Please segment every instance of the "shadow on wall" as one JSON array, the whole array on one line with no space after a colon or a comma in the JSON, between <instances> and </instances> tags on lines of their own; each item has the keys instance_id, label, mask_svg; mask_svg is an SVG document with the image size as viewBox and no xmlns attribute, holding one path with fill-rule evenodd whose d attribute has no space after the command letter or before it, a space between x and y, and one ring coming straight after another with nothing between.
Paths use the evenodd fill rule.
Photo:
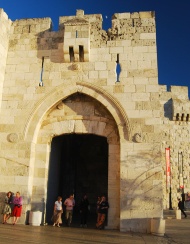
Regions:
<instances>
[{"instance_id":1,"label":"shadow on wall","mask_svg":"<svg viewBox=\"0 0 190 244\"><path fill-rule=\"evenodd\" d=\"M164 105L164 117L169 118L167 119L172 120L173 114L173 103L172 99L169 99Z\"/></svg>"},{"instance_id":2,"label":"shadow on wall","mask_svg":"<svg viewBox=\"0 0 190 244\"><path fill-rule=\"evenodd\" d=\"M44 219L45 203L43 198L41 202L33 202L31 206L31 210L27 210L26 213L23 207L22 214L23 217L25 213L25 223L25 224L29 224L29 219L30 211L34 211L32 212L38 211L42 212L42 223L44 223ZM8 192L0 192L0 214L1 214L4 207L5 198L7 193ZM11 207L13 207L12 205Z\"/></svg>"},{"instance_id":3,"label":"shadow on wall","mask_svg":"<svg viewBox=\"0 0 190 244\"><path fill-rule=\"evenodd\" d=\"M124 213L126 212L126 218L140 218L161 217L162 213L163 206L162 202L163 196L162 186L163 178L163 174L161 165L160 161L161 157L161 152L156 150L151 153L138 153L138 155L132 156L127 160L130 162L130 170L127 164L126 169L128 173L126 179L121 179L121 183L122 197L124 199L121 204L123 206L121 211ZM131 179L130 178L130 172L133 172ZM133 175L136 174L136 177Z\"/></svg>"},{"instance_id":4,"label":"shadow on wall","mask_svg":"<svg viewBox=\"0 0 190 244\"><path fill-rule=\"evenodd\" d=\"M0 212L1 214L4 206L4 203L7 192L0 192Z\"/></svg>"},{"instance_id":5,"label":"shadow on wall","mask_svg":"<svg viewBox=\"0 0 190 244\"><path fill-rule=\"evenodd\" d=\"M63 31L53 32L52 33L49 29L42 32L40 32L36 34L37 38L37 44L38 54L38 58L49 58L51 62L58 63L62 63L64 62L63 47L64 35ZM45 62L44 67L46 69L50 68L51 67L47 67L47 65ZM54 53L54 55L51 54Z\"/></svg>"}]
</instances>

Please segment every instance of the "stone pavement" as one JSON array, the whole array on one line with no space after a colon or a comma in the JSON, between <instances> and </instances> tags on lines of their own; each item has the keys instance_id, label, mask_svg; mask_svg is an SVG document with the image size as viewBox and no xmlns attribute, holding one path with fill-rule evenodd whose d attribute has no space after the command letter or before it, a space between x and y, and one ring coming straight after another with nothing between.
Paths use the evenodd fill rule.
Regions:
<instances>
[{"instance_id":1,"label":"stone pavement","mask_svg":"<svg viewBox=\"0 0 190 244\"><path fill-rule=\"evenodd\" d=\"M168 244L172 243L179 244L183 244L190 243L190 219L185 219L178 220L174 219L166 219L166 233L164 237L153 236L149 234L131 233L125 233L114 230L98 230L91 228L62 227L61 228L55 227L50 226L52 225L44 226L14 225L8 224L0 224L0 244L7 244L17 242L20 244L39 244L37 243L46 244L50 244L54 243L58 244L77 243L102 243L106 244L113 243L145 244L143 243L151 244L155 243L162 244Z\"/></svg>"}]
</instances>

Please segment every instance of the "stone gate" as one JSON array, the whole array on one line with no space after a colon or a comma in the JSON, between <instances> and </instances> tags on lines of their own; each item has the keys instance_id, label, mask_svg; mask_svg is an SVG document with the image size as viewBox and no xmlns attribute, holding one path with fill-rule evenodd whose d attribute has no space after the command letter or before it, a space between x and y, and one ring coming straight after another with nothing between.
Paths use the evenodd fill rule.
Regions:
<instances>
[{"instance_id":1,"label":"stone gate","mask_svg":"<svg viewBox=\"0 0 190 244\"><path fill-rule=\"evenodd\" d=\"M100 136L106 138L108 146L108 184L107 195L110 205L107 228L118 229L122 231L150 232L150 218L163 216L163 209L168 209L171 200L174 208L177 206L177 197L190 191L189 176L189 143L190 139L189 112L190 106L187 87L180 87L172 86L168 92L166 85L158 85L158 78L155 18L154 12L117 13L112 16L112 27L106 31L102 29L102 18L100 14L85 15L83 10L77 10L76 16L68 16L60 17L58 31L52 31L51 18L10 20L4 10L0 9L0 130L0 194L2 203L6 191L20 191L24 199L23 212L20 222L25 223L28 210L39 210L43 212L43 221L46 222L46 210L50 153L52 139L58 136L73 134L86 134ZM171 186L167 186L165 148L170 148L170 156L172 177L170 182Z\"/></svg>"}]
</instances>

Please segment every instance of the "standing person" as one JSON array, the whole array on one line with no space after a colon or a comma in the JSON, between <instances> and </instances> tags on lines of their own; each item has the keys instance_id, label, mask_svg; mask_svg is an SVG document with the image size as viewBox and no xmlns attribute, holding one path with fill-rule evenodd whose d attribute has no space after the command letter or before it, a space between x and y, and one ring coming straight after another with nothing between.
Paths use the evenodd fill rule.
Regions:
<instances>
[{"instance_id":1,"label":"standing person","mask_svg":"<svg viewBox=\"0 0 190 244\"><path fill-rule=\"evenodd\" d=\"M13 202L14 205L12 214L13 218L13 225L15 225L20 217L21 216L22 208L23 200L21 196L20 197L20 192L16 192L16 196L14 197Z\"/></svg>"},{"instance_id":2,"label":"standing person","mask_svg":"<svg viewBox=\"0 0 190 244\"><path fill-rule=\"evenodd\" d=\"M65 200L64 204L66 207L66 213L65 218L66 216L66 225L69 226L71 225L73 212L73 207L75 206L75 202L74 197L72 194Z\"/></svg>"},{"instance_id":3,"label":"standing person","mask_svg":"<svg viewBox=\"0 0 190 244\"><path fill-rule=\"evenodd\" d=\"M6 195L4 202L5 203L4 207L2 211L3 217L3 222L1 223L6 224L8 219L10 218L12 210L11 208L11 204L10 206L12 199L12 193L10 190Z\"/></svg>"},{"instance_id":4,"label":"standing person","mask_svg":"<svg viewBox=\"0 0 190 244\"><path fill-rule=\"evenodd\" d=\"M79 207L80 211L81 218L81 222L80 227L87 227L87 223L88 211L89 203L86 193L81 200Z\"/></svg>"},{"instance_id":5,"label":"standing person","mask_svg":"<svg viewBox=\"0 0 190 244\"><path fill-rule=\"evenodd\" d=\"M62 219L61 217L63 212L62 203L62 197L58 196L57 200L54 205L54 212L52 218L53 222L54 222L53 226L57 225L57 227L60 227L59 223L60 224L62 224Z\"/></svg>"},{"instance_id":6,"label":"standing person","mask_svg":"<svg viewBox=\"0 0 190 244\"><path fill-rule=\"evenodd\" d=\"M186 219L187 215L184 210L183 203L179 197L178 199L178 207L181 211L185 217Z\"/></svg>"},{"instance_id":7,"label":"standing person","mask_svg":"<svg viewBox=\"0 0 190 244\"><path fill-rule=\"evenodd\" d=\"M104 227L106 217L109 206L109 204L107 200L106 202L106 197L104 196L102 196L98 211L98 220L96 226L99 229L103 229Z\"/></svg>"},{"instance_id":8,"label":"standing person","mask_svg":"<svg viewBox=\"0 0 190 244\"><path fill-rule=\"evenodd\" d=\"M101 201L101 197L99 196L98 196L96 204L96 208L97 218L97 223L98 221L98 214L99 206Z\"/></svg>"}]
</instances>

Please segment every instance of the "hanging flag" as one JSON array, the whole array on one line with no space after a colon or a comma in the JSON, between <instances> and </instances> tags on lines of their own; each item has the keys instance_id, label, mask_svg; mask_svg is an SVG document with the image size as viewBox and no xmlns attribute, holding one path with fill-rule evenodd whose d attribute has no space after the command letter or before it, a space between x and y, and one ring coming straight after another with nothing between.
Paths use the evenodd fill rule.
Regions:
<instances>
[{"instance_id":1,"label":"hanging flag","mask_svg":"<svg viewBox=\"0 0 190 244\"><path fill-rule=\"evenodd\" d=\"M166 186L168 190L171 186L171 175L170 160L170 148L166 148L165 150L166 158Z\"/></svg>"}]
</instances>

